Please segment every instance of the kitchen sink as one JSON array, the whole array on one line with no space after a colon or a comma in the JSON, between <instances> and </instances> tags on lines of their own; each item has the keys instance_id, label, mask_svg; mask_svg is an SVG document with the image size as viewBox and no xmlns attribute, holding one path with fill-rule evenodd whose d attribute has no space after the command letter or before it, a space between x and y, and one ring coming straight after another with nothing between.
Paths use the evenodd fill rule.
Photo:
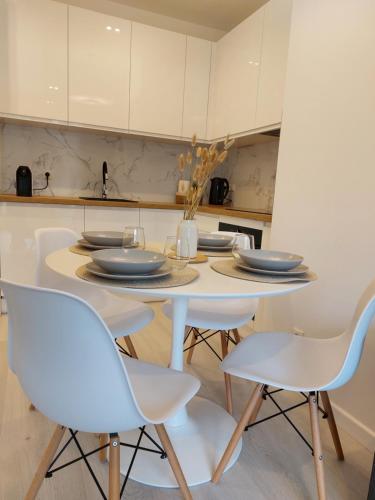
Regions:
<instances>
[{"instance_id":1,"label":"kitchen sink","mask_svg":"<svg viewBox=\"0 0 375 500\"><path fill-rule=\"evenodd\" d=\"M81 195L80 199L89 200L99 201L116 202L129 202L136 203L139 201L135 200L120 198L111 198L93 197L82 197Z\"/></svg>"}]
</instances>

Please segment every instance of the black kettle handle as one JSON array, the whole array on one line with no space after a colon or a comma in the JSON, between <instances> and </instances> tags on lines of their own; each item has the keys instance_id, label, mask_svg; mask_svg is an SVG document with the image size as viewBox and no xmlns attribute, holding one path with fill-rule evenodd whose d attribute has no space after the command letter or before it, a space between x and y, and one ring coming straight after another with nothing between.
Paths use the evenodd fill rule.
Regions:
<instances>
[{"instance_id":1,"label":"black kettle handle","mask_svg":"<svg viewBox=\"0 0 375 500\"><path fill-rule=\"evenodd\" d=\"M224 198L224 201L227 196L229 192L229 183L227 179L223 179L224 183L224 195L223 200Z\"/></svg>"}]
</instances>

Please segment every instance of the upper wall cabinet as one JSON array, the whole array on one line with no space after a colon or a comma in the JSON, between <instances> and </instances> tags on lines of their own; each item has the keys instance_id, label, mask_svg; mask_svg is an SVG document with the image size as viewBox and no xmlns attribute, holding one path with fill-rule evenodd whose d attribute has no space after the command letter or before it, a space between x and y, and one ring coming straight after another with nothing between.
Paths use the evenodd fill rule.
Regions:
<instances>
[{"instance_id":1,"label":"upper wall cabinet","mask_svg":"<svg viewBox=\"0 0 375 500\"><path fill-rule=\"evenodd\" d=\"M182 127L186 42L186 36L184 35L137 23L132 23L131 66L130 105L130 112L129 129L133 131L141 131L149 133L177 136L182 136Z\"/></svg>"},{"instance_id":2,"label":"upper wall cabinet","mask_svg":"<svg viewBox=\"0 0 375 500\"><path fill-rule=\"evenodd\" d=\"M218 41L216 46L214 66L214 76L211 113L209 137L214 138L224 137L227 133L234 134L239 133L253 129L255 125L259 67L260 63L264 8L261 8Z\"/></svg>"},{"instance_id":3,"label":"upper wall cabinet","mask_svg":"<svg viewBox=\"0 0 375 500\"><path fill-rule=\"evenodd\" d=\"M38 118L63 121L67 119L67 4L46 0L0 0L0 111L4 113Z\"/></svg>"},{"instance_id":4,"label":"upper wall cabinet","mask_svg":"<svg viewBox=\"0 0 375 500\"><path fill-rule=\"evenodd\" d=\"M183 122L182 135L185 137L191 137L195 132L199 139L206 139L208 98L210 78L210 71L212 43L208 41L188 36L186 47L186 62L184 92L183 117Z\"/></svg>"},{"instance_id":5,"label":"upper wall cabinet","mask_svg":"<svg viewBox=\"0 0 375 500\"><path fill-rule=\"evenodd\" d=\"M261 60L258 88L258 98L255 127L262 127L281 122L282 108L289 41L290 24L292 5L293 0L271 0L265 5Z\"/></svg>"},{"instance_id":6,"label":"upper wall cabinet","mask_svg":"<svg viewBox=\"0 0 375 500\"><path fill-rule=\"evenodd\" d=\"M69 121L79 123L112 128L128 129L129 106L130 45L131 29L130 21L75 7L69 7Z\"/></svg>"}]
</instances>

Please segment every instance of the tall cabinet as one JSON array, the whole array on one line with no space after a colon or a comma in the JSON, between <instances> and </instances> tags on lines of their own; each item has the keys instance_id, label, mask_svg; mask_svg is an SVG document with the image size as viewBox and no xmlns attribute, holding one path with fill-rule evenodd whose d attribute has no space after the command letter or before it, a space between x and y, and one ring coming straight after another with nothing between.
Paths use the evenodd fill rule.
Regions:
<instances>
[{"instance_id":1,"label":"tall cabinet","mask_svg":"<svg viewBox=\"0 0 375 500\"><path fill-rule=\"evenodd\" d=\"M67 121L67 18L68 6L61 3L48 0L0 0L0 109L2 113L55 121Z\"/></svg>"}]
</instances>

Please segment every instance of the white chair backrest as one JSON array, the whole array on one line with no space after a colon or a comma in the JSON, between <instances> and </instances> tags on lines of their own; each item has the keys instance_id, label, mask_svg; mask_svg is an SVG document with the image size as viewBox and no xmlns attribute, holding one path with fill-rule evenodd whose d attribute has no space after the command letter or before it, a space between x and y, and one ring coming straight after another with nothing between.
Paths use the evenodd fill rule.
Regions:
<instances>
[{"instance_id":1,"label":"white chair backrest","mask_svg":"<svg viewBox=\"0 0 375 500\"><path fill-rule=\"evenodd\" d=\"M334 389L343 385L349 381L356 371L361 358L364 342L371 322L375 314L375 280L373 280L363 293L358 303L349 328L341 335L337 339L339 343L347 346L344 352L346 353L344 361L338 374L326 389Z\"/></svg>"},{"instance_id":2,"label":"white chair backrest","mask_svg":"<svg viewBox=\"0 0 375 500\"><path fill-rule=\"evenodd\" d=\"M50 253L76 244L78 236L73 230L66 228L40 228L34 231L36 246L36 269L35 284L39 286L53 287L54 275L45 264L45 259Z\"/></svg>"},{"instance_id":3,"label":"white chair backrest","mask_svg":"<svg viewBox=\"0 0 375 500\"><path fill-rule=\"evenodd\" d=\"M106 326L92 307L81 299L70 294L58 291L16 284L0 280L0 286L4 291L8 305L8 312L12 326L14 369L26 394L35 406L50 419L65 426L88 432L116 432L136 428L148 422L136 402L125 367L111 335Z\"/></svg>"}]
</instances>

